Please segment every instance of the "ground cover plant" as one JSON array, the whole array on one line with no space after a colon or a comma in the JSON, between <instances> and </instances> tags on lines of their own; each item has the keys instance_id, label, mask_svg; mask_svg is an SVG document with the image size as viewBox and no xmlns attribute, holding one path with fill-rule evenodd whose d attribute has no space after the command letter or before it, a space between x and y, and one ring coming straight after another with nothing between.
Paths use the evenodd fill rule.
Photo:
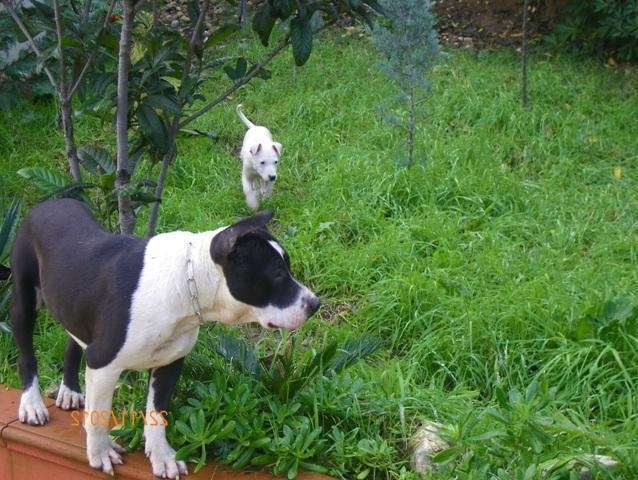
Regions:
<instances>
[{"instance_id":1,"label":"ground cover plant","mask_svg":"<svg viewBox=\"0 0 638 480\"><path fill-rule=\"evenodd\" d=\"M638 469L638 315L636 311L638 216L636 191L638 84L635 70L606 68L580 60L536 54L529 58L529 109L519 106L519 60L514 51L476 52L445 49L445 59L432 70L429 116L418 127L416 152L424 152L428 162L415 162L411 169L400 168L403 137L376 115L377 106L395 92L377 68L378 58L367 36L351 31L323 38L304 68L295 68L289 55L274 61L271 80L252 84L198 122L197 129L217 133L217 142L203 136L181 138L179 156L167 181L158 230L213 228L247 214L239 183L240 165L234 153L244 131L234 112L235 103L243 103L249 116L268 126L285 146L274 196L265 206L276 211L274 230L289 251L298 277L320 294L325 304L317 317L297 333L264 332L252 327L232 330L217 326L202 333L177 390L169 425L172 441L192 461L218 460L243 468L264 467L291 478L301 468L324 471L337 478L414 479L409 466L409 439L423 420L439 421L450 447L435 457L439 470L432 478L570 478L585 463L597 478L632 478ZM8 113L0 120L0 162L5 189L32 204L41 194L15 172L26 166L64 165L63 141L56 132L47 102ZM37 326L42 385L57 387L66 335L45 316ZM135 412L142 407L146 375L127 373L116 394L116 409ZM16 353L8 333L0 332L0 382L17 387ZM125 445L139 447L141 431L126 424L117 431ZM613 457L619 464L611 473L591 463L592 453ZM100 125L78 132L84 139L100 134Z\"/></svg>"}]
</instances>

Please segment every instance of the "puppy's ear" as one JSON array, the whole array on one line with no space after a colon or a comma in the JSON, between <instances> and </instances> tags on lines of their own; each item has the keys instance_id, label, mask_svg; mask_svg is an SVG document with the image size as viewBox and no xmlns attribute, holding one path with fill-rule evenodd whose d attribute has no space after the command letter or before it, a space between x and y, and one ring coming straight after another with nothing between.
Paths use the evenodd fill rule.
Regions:
<instances>
[{"instance_id":1,"label":"puppy's ear","mask_svg":"<svg viewBox=\"0 0 638 480\"><path fill-rule=\"evenodd\" d=\"M210 252L212 259L217 263L221 264L227 256L233 249L238 239L247 234L265 228L267 223L274 215L272 211L267 210L259 212L252 216L243 219L228 227L214 237L211 243Z\"/></svg>"},{"instance_id":2,"label":"puppy's ear","mask_svg":"<svg viewBox=\"0 0 638 480\"><path fill-rule=\"evenodd\" d=\"M282 147L281 143L277 142L273 142L272 147L274 149L278 156L281 156L282 148Z\"/></svg>"},{"instance_id":3,"label":"puppy's ear","mask_svg":"<svg viewBox=\"0 0 638 480\"><path fill-rule=\"evenodd\" d=\"M254 145L250 148L250 153L254 156L258 154L261 150L262 146L261 142L260 144Z\"/></svg>"}]
</instances>

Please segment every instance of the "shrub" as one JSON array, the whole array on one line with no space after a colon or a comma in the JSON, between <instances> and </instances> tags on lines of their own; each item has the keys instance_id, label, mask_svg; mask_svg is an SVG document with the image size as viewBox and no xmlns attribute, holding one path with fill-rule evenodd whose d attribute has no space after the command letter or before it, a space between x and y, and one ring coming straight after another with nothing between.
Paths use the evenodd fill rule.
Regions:
<instances>
[{"instance_id":1,"label":"shrub","mask_svg":"<svg viewBox=\"0 0 638 480\"><path fill-rule=\"evenodd\" d=\"M565 9L549 41L558 45L570 45L588 54L605 54L624 61L638 61L638 0L598 0L587 2L571 0Z\"/></svg>"}]
</instances>

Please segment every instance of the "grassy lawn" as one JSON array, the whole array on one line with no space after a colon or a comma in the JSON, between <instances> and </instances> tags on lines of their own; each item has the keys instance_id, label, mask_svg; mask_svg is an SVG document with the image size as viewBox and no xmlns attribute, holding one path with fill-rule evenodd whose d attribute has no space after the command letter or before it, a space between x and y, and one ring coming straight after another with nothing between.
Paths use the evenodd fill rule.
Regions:
<instances>
[{"instance_id":1,"label":"grassy lawn","mask_svg":"<svg viewBox=\"0 0 638 480\"><path fill-rule=\"evenodd\" d=\"M419 125L416 149L420 162L408 170L404 168L404 134L388 125L376 112L395 92L377 68L378 60L367 39L335 36L318 42L308 65L296 70L288 54L276 59L269 82L257 81L198 121L196 128L219 134L218 142L202 137L182 138L162 206L159 231L212 229L248 214L240 187L240 164L235 153L244 131L233 110L238 102L254 122L267 125L284 148L275 194L264 206L277 212L272 229L291 254L293 270L323 298L320 314L297 333L261 332L255 327L243 327L239 333L218 326L205 331L189 360L175 400L176 419L171 438L191 458L204 454L233 463L243 455L254 465L265 465L280 473L322 465L335 478L410 479L408 440L424 419L439 422L451 447L440 456L439 478L542 478L569 478L569 461L587 454L609 455L620 463L613 473L595 472L601 478L631 478L638 469L638 317L636 310L638 235L638 82L635 69L613 69L576 59L538 54L530 59L529 110L522 110L519 100L519 58L514 52L449 51L432 73L432 95L423 105L428 115ZM295 361L285 367L288 378L303 377L302 368L334 342L340 345L365 333L381 340L381 349L342 372L328 370L286 395L215 353L217 336L245 341L260 357L282 351ZM0 164L3 188L33 204L39 193L14 173L24 166L63 164L63 144L47 104L8 113L0 120ZM51 389L59 381L65 334L45 317L39 325L41 383ZM205 411L205 424L223 418L259 432L276 447L264 452L255 436L242 443L239 433L196 443L197 410ZM15 351L10 336L0 330L0 383L18 386ZM141 408L145 376L130 373L116 395L121 408ZM99 124L78 128L82 138L103 137ZM120 432L129 446L139 444L139 429ZM207 84L211 97L228 85L220 77Z\"/></svg>"}]
</instances>

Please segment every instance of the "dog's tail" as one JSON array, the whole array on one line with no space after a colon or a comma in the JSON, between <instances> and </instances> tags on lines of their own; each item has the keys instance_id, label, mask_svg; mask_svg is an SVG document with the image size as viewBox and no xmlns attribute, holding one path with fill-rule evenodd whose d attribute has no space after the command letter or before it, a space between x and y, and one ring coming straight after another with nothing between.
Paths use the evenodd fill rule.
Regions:
<instances>
[{"instance_id":1,"label":"dog's tail","mask_svg":"<svg viewBox=\"0 0 638 480\"><path fill-rule=\"evenodd\" d=\"M243 104L238 104L236 108L236 110L237 114L246 127L250 129L255 127L255 123L254 125L243 113L241 109L242 105Z\"/></svg>"}]
</instances>

